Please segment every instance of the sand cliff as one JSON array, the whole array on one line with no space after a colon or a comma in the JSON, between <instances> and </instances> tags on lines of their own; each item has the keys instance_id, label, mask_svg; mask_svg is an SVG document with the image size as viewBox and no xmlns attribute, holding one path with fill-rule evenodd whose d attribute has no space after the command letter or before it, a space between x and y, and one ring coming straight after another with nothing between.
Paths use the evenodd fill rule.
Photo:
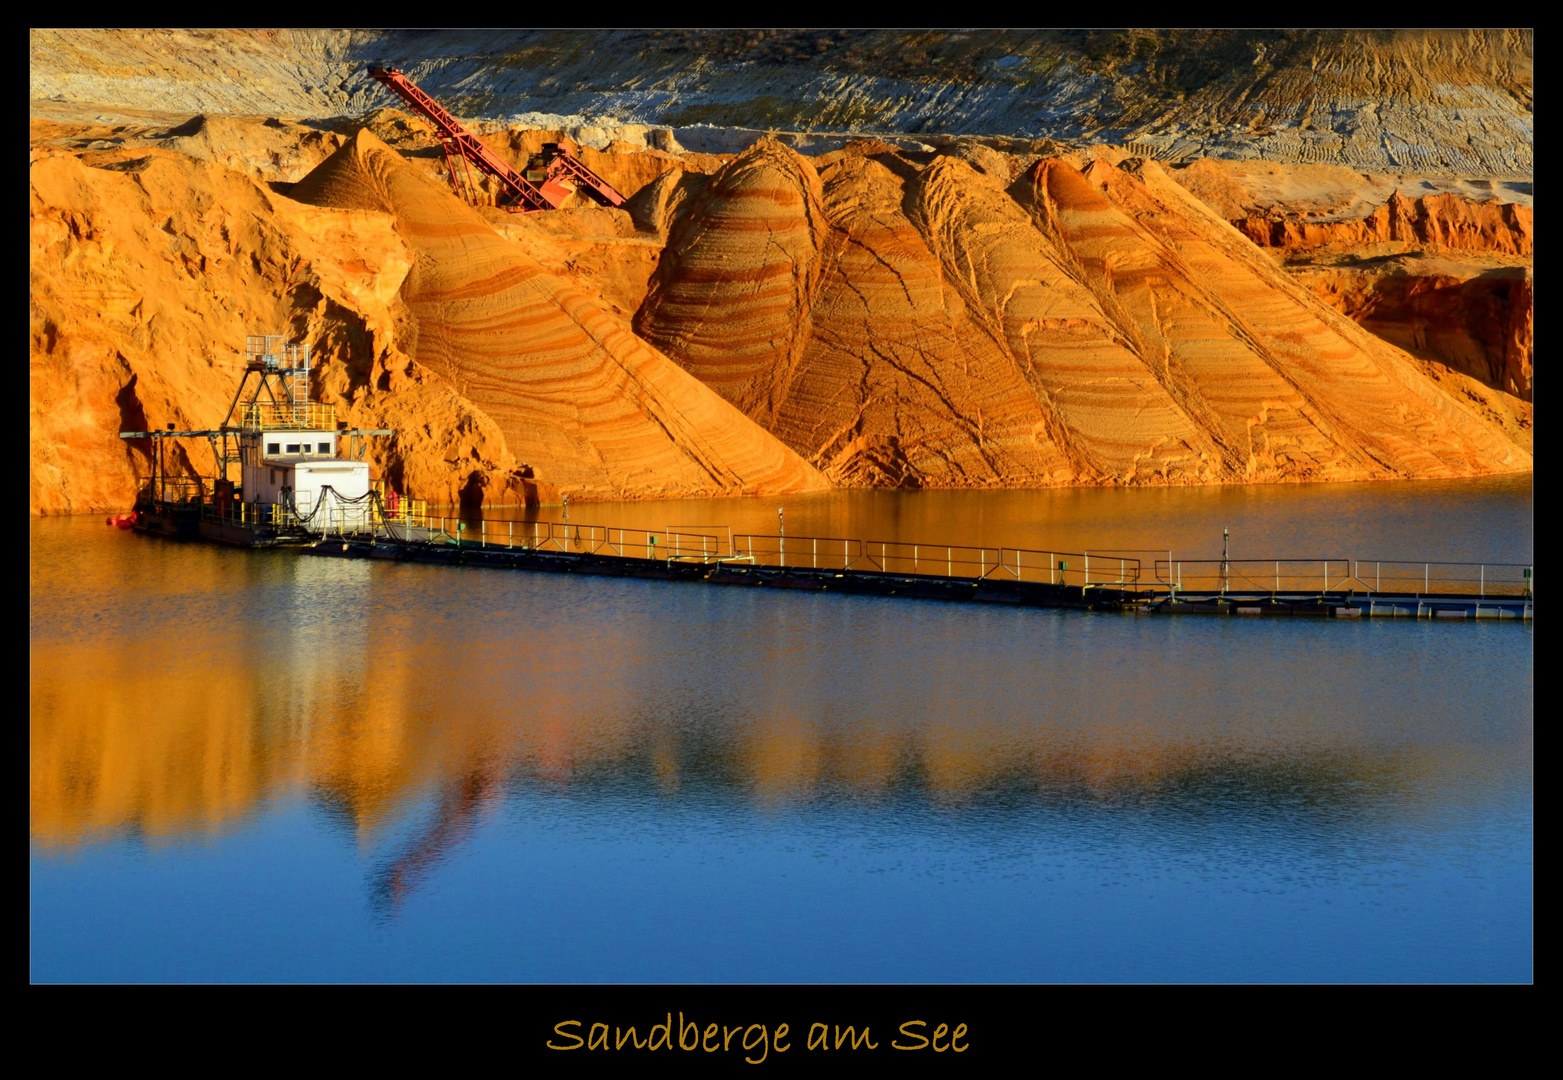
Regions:
<instances>
[{"instance_id":1,"label":"sand cliff","mask_svg":"<svg viewBox=\"0 0 1563 1080\"><path fill-rule=\"evenodd\" d=\"M291 191L296 200L326 206L389 213L415 258L400 293L410 317L402 335L408 351L497 423L511 452L559 489L601 497L691 494L737 494L805 490L824 482L791 452L633 334L627 324L604 309L597 297L548 272L493 230L478 212L414 169L367 131L362 131Z\"/></svg>"},{"instance_id":2,"label":"sand cliff","mask_svg":"<svg viewBox=\"0 0 1563 1080\"><path fill-rule=\"evenodd\" d=\"M1132 173L1097 161L1084 172L1063 160L1040 160L1015 179L1004 155L917 155L869 145L811 162L772 141L762 141L719 172L702 194L683 203L669 227L669 245L635 321L637 330L841 482L923 486L980 486L988 484L1213 482L1444 476L1527 468L1526 410L1476 385L1464 388L1465 404L1449 398L1413 358L1371 336L1313 297L1152 164L1137 163Z\"/></svg>"},{"instance_id":3,"label":"sand cliff","mask_svg":"<svg viewBox=\"0 0 1563 1080\"><path fill-rule=\"evenodd\" d=\"M1257 244L1269 250L1295 281L1379 336L1423 358L1437 360L1492 387L1531 401L1534 363L1533 312L1534 216L1530 183L1379 176L1331 166L1281 166L1265 163L1200 161L1171 175ZM1403 185L1419 193L1412 196L1400 191Z\"/></svg>"},{"instance_id":4,"label":"sand cliff","mask_svg":"<svg viewBox=\"0 0 1563 1080\"><path fill-rule=\"evenodd\" d=\"M1530 469L1532 211L1450 191L1363 206L1385 181L1296 167L1332 212L1266 218L1280 165L1256 181L1253 164L1209 163L1171 171L1109 147L1041 158L962 140L934 152L863 139L812 158L767 138L734 157L616 143L581 155L633 197L623 211L587 206L523 218L459 202L443 180L437 148L416 120L382 109L364 129L240 119L106 126L34 122L31 176L31 509L45 513L124 507L147 463L116 437L121 428L213 425L226 410L245 332L280 330L314 341L320 362L313 391L353 422L401 432L374 453L376 470L413 494L447 503L803 490L823 484L908 487L1261 482L1476 475ZM533 129L489 141L519 163L547 133Z\"/></svg>"},{"instance_id":5,"label":"sand cliff","mask_svg":"<svg viewBox=\"0 0 1563 1080\"><path fill-rule=\"evenodd\" d=\"M358 424L396 428L398 436L375 450L376 468L403 489L439 502L553 500L563 491L615 497L803 490L824 483L803 461L641 341L592 296L547 273L491 230L478 215L363 132L316 172L307 190L324 208L281 196L227 169L166 152L85 166L72 156L43 156L32 168L32 508L39 513L127 506L147 461L116 437L121 428L213 426L221 420L237 382L245 333L283 327L316 345L315 394ZM197 444L175 468L207 469L211 452Z\"/></svg>"}]
</instances>

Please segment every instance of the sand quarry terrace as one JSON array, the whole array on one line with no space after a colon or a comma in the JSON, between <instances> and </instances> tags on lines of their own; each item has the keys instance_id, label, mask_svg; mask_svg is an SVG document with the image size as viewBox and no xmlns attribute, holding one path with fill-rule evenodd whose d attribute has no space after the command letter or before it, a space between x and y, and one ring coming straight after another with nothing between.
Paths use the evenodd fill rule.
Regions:
<instances>
[{"instance_id":1,"label":"sand quarry terrace","mask_svg":"<svg viewBox=\"0 0 1563 1080\"><path fill-rule=\"evenodd\" d=\"M373 468L407 494L442 503L789 493L839 486L908 488L1245 483L1466 477L1531 470L1532 211L1528 184L1376 174L1330 164L1201 160L1160 164L1121 146L1012 145L1001 140L846 139L820 153L765 135L730 153L690 153L667 131L640 129L581 143L563 129L483 125L484 140L519 166L546 140L564 140L630 199L622 210L585 203L526 217L459 200L445 179L436 144L420 121L392 108L329 123L229 115L85 117L35 108L30 169L31 509L38 514L124 508L147 465L116 436L124 428L210 426L227 410L247 332L285 332L315 345L314 394L353 424L398 430L374 450ZM178 467L210 469L197 446Z\"/></svg>"}]
</instances>

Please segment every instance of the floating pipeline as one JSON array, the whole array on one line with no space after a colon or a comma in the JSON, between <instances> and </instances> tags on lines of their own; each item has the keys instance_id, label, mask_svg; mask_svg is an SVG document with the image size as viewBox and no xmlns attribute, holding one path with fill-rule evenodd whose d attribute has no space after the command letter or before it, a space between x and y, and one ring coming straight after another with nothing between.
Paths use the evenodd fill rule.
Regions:
<instances>
[{"instance_id":1,"label":"floating pipeline","mask_svg":"<svg viewBox=\"0 0 1563 1080\"><path fill-rule=\"evenodd\" d=\"M1193 614L1243 616L1306 616L1347 619L1378 617L1532 620L1534 596L1486 596L1450 593L1433 594L1327 591L1304 595L1219 593L1105 584L1077 585L995 578L898 573L871 570L758 565L741 559L655 558L449 543L441 540L325 539L299 552L317 557L354 558L684 582L1033 607L1147 614Z\"/></svg>"}]
</instances>

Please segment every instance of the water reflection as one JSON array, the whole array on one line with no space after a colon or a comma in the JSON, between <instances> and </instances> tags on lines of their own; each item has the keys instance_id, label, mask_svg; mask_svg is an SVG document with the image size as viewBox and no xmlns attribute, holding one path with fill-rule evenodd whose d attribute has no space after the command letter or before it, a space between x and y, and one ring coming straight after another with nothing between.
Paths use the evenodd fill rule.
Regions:
<instances>
[{"instance_id":1,"label":"water reflection","mask_svg":"<svg viewBox=\"0 0 1563 1080\"><path fill-rule=\"evenodd\" d=\"M504 802L559 798L653 818L667 811L790 818L850 809L890 836L917 832L918 822L982 822L999 831L1100 817L1123 829L1153 819L1166 837L1209 824L1322 844L1365 827L1508 798L1530 772L1530 629L1514 627L1185 621L967 607L342 562L174 545L76 524L34 523L30 668L30 838L44 851L63 851L130 833L158 845L223 834L273 804L303 799L373 857L368 890L375 909L392 914Z\"/></svg>"},{"instance_id":2,"label":"water reflection","mask_svg":"<svg viewBox=\"0 0 1563 1080\"><path fill-rule=\"evenodd\" d=\"M407 896L435 872L445 855L470 836L479 817L497 806L499 790L495 774L480 765L465 777L451 777L437 801L432 822L386 864L371 876L370 903L381 915L394 915Z\"/></svg>"},{"instance_id":3,"label":"water reflection","mask_svg":"<svg viewBox=\"0 0 1563 1080\"><path fill-rule=\"evenodd\" d=\"M509 694L527 675L502 648L462 657L396 648L394 620L377 627L390 647L365 651L348 631L342 647L289 645L309 662L278 669L275 649L255 648L248 664L219 677L220 647L200 659L195 674L180 674L176 663L193 657L110 648L50 650L33 663L30 832L42 844L67 846L128 829L154 840L217 832L270 799L302 792L365 842L411 800L433 799L441 825L430 835L455 838L476 806L506 784L591 798L657 798L742 804L757 810L811 802L907 802L1020 811L1036 803L1122 804L1160 800L1198 805L1218 790L1228 800L1346 812L1355 804L1412 799L1421 780L1473 748L1434 719L1433 742L1385 741L1372 717L1356 722L1328 702L1279 702L1248 715L1199 717L1186 708L1156 711L1145 698L1127 708L1092 701L1087 687L1030 677L987 690L987 699L960 702L929 692L924 709L876 708L845 688L823 700L808 683L778 696L762 680L738 701L711 701L712 688L680 678L591 679L573 650L531 652L531 664L557 659L580 678L544 679L533 693ZM686 708L666 699L648 710L637 700L647 691L689 691ZM623 654L639 630L601 636L596 646ZM430 678L443 665L457 680Z\"/></svg>"}]
</instances>

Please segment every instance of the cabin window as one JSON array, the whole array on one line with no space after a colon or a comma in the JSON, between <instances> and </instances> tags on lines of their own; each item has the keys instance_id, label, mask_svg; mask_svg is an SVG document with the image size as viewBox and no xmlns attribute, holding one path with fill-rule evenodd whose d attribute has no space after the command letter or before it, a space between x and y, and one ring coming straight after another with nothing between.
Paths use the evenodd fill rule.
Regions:
<instances>
[{"instance_id":1,"label":"cabin window","mask_svg":"<svg viewBox=\"0 0 1563 1080\"><path fill-rule=\"evenodd\" d=\"M286 452L290 454L298 454L300 449L299 444L286 444Z\"/></svg>"},{"instance_id":2,"label":"cabin window","mask_svg":"<svg viewBox=\"0 0 1563 1080\"><path fill-rule=\"evenodd\" d=\"M267 454L276 454L280 452L280 444L273 442L267 444Z\"/></svg>"},{"instance_id":3,"label":"cabin window","mask_svg":"<svg viewBox=\"0 0 1563 1080\"><path fill-rule=\"evenodd\" d=\"M322 454L329 454L331 451L331 446L329 442L323 442L318 444L318 452Z\"/></svg>"}]
</instances>

